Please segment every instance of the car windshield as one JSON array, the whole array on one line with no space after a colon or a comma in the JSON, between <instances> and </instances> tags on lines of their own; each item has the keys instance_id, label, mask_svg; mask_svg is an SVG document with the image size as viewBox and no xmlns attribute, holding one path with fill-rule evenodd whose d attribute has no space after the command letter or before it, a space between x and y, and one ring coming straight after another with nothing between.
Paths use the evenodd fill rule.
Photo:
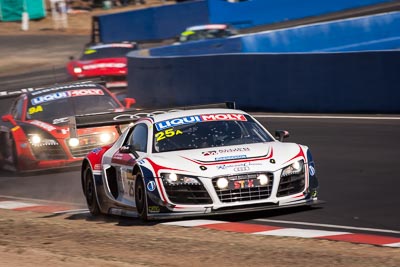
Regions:
<instances>
[{"instance_id":1,"label":"car windshield","mask_svg":"<svg viewBox=\"0 0 400 267\"><path fill-rule=\"evenodd\" d=\"M114 58L125 57L127 53L128 53L133 50L136 50L136 46L118 47L120 46L108 46L106 47L95 47L87 48L84 52L80 59L83 60L91 60L103 58Z\"/></svg>"},{"instance_id":2,"label":"car windshield","mask_svg":"<svg viewBox=\"0 0 400 267\"><path fill-rule=\"evenodd\" d=\"M205 148L256 143L269 142L273 140L260 125L253 120L250 116L241 114L214 114L210 115L203 115L178 118L157 123L155 125L153 133L153 153L182 150ZM207 121L201 121L204 116L211 119Z\"/></svg>"},{"instance_id":3,"label":"car windshield","mask_svg":"<svg viewBox=\"0 0 400 267\"><path fill-rule=\"evenodd\" d=\"M183 32L180 37L180 42L184 42L200 40L206 39L223 38L228 37L234 35L233 32L230 31L226 29L203 29L205 30L187 31Z\"/></svg>"},{"instance_id":4,"label":"car windshield","mask_svg":"<svg viewBox=\"0 0 400 267\"><path fill-rule=\"evenodd\" d=\"M66 120L58 120L70 116L113 111L116 109L121 107L119 103L112 97L101 89L84 89L80 90L74 90L58 92L31 98L27 110L27 120L38 120L54 124L62 123Z\"/></svg>"}]
</instances>

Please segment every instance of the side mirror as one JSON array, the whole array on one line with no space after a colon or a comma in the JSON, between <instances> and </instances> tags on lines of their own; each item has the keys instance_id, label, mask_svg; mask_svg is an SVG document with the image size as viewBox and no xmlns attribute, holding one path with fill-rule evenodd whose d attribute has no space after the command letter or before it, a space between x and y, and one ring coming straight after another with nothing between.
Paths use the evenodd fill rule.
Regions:
<instances>
[{"instance_id":1,"label":"side mirror","mask_svg":"<svg viewBox=\"0 0 400 267\"><path fill-rule=\"evenodd\" d=\"M10 114L5 114L7 115L4 115L1 117L3 122L10 122L13 126L17 126L17 124L15 120L14 121L14 117Z\"/></svg>"},{"instance_id":2,"label":"side mirror","mask_svg":"<svg viewBox=\"0 0 400 267\"><path fill-rule=\"evenodd\" d=\"M135 157L135 158L139 158L139 156L137 152L135 151L133 146L131 145L124 145L119 148L119 152L123 154L128 154L132 153Z\"/></svg>"},{"instance_id":3,"label":"side mirror","mask_svg":"<svg viewBox=\"0 0 400 267\"><path fill-rule=\"evenodd\" d=\"M132 149L133 150L132 146L128 145L123 145L125 146L121 146L119 149L119 152L123 154L127 154L131 153Z\"/></svg>"},{"instance_id":4,"label":"side mirror","mask_svg":"<svg viewBox=\"0 0 400 267\"><path fill-rule=\"evenodd\" d=\"M124 99L125 107L129 109L132 105L136 104L136 100L133 98L126 98Z\"/></svg>"},{"instance_id":5,"label":"side mirror","mask_svg":"<svg viewBox=\"0 0 400 267\"><path fill-rule=\"evenodd\" d=\"M289 132L285 130L276 130L275 133L275 138L279 140L281 142L286 138L290 137L289 136Z\"/></svg>"}]
</instances>

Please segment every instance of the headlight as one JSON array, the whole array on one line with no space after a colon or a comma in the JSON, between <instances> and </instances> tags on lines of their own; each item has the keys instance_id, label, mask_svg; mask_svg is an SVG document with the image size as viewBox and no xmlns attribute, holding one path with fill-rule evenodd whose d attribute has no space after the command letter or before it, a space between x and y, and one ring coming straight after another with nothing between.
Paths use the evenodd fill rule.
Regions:
<instances>
[{"instance_id":1,"label":"headlight","mask_svg":"<svg viewBox=\"0 0 400 267\"><path fill-rule=\"evenodd\" d=\"M30 137L30 141L33 145L37 145L40 144L41 140L41 137L40 136L36 134L32 134Z\"/></svg>"},{"instance_id":2,"label":"headlight","mask_svg":"<svg viewBox=\"0 0 400 267\"><path fill-rule=\"evenodd\" d=\"M73 70L73 72L78 74L81 73L82 73L82 68L78 67L74 67Z\"/></svg>"},{"instance_id":3,"label":"headlight","mask_svg":"<svg viewBox=\"0 0 400 267\"><path fill-rule=\"evenodd\" d=\"M112 139L112 135L109 133L102 133L99 138L100 138L100 142L105 143L107 143L111 141Z\"/></svg>"},{"instance_id":4,"label":"headlight","mask_svg":"<svg viewBox=\"0 0 400 267\"><path fill-rule=\"evenodd\" d=\"M303 171L304 161L302 160L294 162L292 164L286 167L282 170L281 177L282 177L299 174L300 173Z\"/></svg>"},{"instance_id":5,"label":"headlight","mask_svg":"<svg viewBox=\"0 0 400 267\"><path fill-rule=\"evenodd\" d=\"M269 183L269 179L267 175L263 174L261 174L256 178L258 179L261 186L264 186L268 184Z\"/></svg>"},{"instance_id":6,"label":"headlight","mask_svg":"<svg viewBox=\"0 0 400 267\"><path fill-rule=\"evenodd\" d=\"M195 185L199 185L201 184L197 177L190 176L177 174L175 173L164 173L160 175L163 179L163 180L172 185L181 185L186 184Z\"/></svg>"},{"instance_id":7,"label":"headlight","mask_svg":"<svg viewBox=\"0 0 400 267\"><path fill-rule=\"evenodd\" d=\"M222 177L218 179L217 182L217 187L220 189L224 189L228 187L229 183L228 179L224 177Z\"/></svg>"},{"instance_id":8,"label":"headlight","mask_svg":"<svg viewBox=\"0 0 400 267\"><path fill-rule=\"evenodd\" d=\"M79 145L79 139L77 138L70 138L68 142L71 147L75 147Z\"/></svg>"},{"instance_id":9,"label":"headlight","mask_svg":"<svg viewBox=\"0 0 400 267\"><path fill-rule=\"evenodd\" d=\"M53 139L49 139L43 138L38 134L28 134L31 145L36 147L41 146L52 146L59 145L57 141Z\"/></svg>"}]
</instances>

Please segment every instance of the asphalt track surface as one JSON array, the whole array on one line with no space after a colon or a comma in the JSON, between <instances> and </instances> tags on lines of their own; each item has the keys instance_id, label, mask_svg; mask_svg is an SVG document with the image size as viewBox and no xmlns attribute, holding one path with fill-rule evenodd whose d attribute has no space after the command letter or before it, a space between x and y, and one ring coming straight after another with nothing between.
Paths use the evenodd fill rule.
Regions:
<instances>
[{"instance_id":1,"label":"asphalt track surface","mask_svg":"<svg viewBox=\"0 0 400 267\"><path fill-rule=\"evenodd\" d=\"M399 173L400 147L398 140L400 133L400 117L393 116L384 118L377 116L370 118L350 117L342 115L337 117L304 116L292 117L288 114L278 114L256 113L258 120L272 132L277 129L285 129L291 132L291 137L285 142L294 142L304 144L309 146L313 154L320 183L319 198L327 203L311 209L296 208L274 211L269 211L217 217L217 219L258 224L275 224L289 227L300 223L304 228L339 229L350 229L354 232L359 232L400 237L400 214L399 210L400 202L399 192L400 184ZM78 207L85 208L85 202L81 188L78 169L62 171L20 175L16 175L6 172L0 173L0 195L53 201L67 203L72 203Z\"/></svg>"}]
</instances>

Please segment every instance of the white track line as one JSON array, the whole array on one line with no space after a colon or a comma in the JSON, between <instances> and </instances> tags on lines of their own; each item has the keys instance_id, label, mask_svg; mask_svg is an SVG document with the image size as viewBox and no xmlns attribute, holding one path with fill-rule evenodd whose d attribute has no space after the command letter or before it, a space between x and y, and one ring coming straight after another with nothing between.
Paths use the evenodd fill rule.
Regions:
<instances>
[{"instance_id":1,"label":"white track line","mask_svg":"<svg viewBox=\"0 0 400 267\"><path fill-rule=\"evenodd\" d=\"M359 230L373 232L391 233L400 234L400 231L391 230L383 229L370 228L356 227L339 225L329 224L310 223L306 222L288 221L280 220L260 219L255 219L255 221L278 223L290 224L299 225L316 226L334 228L342 229L355 230Z\"/></svg>"}]
</instances>

